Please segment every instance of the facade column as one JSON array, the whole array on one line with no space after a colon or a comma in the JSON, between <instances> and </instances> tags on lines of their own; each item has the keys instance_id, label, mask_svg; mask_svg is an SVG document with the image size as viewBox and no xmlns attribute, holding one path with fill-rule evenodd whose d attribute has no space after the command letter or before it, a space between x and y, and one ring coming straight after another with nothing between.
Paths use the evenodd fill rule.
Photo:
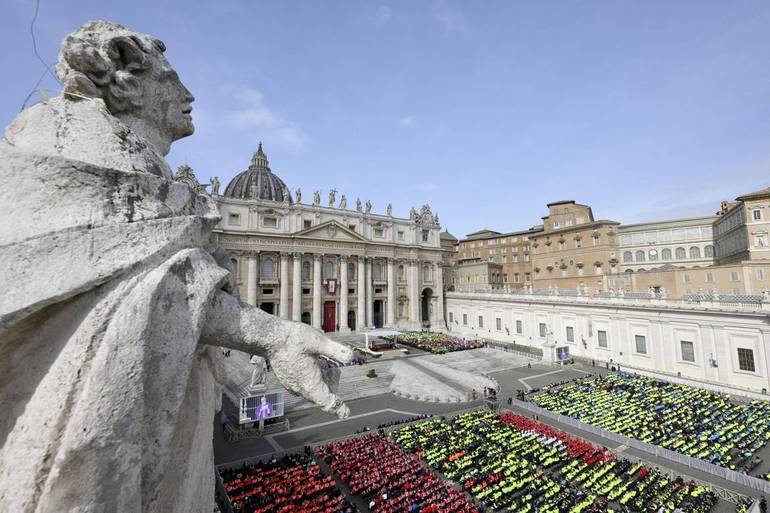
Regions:
<instances>
[{"instance_id":1,"label":"facade column","mask_svg":"<svg viewBox=\"0 0 770 513\"><path fill-rule=\"evenodd\" d=\"M349 333L350 331L347 323L348 313L348 259L347 255L340 255L340 285L339 318L339 332L344 333Z\"/></svg>"},{"instance_id":2,"label":"facade column","mask_svg":"<svg viewBox=\"0 0 770 513\"><path fill-rule=\"evenodd\" d=\"M280 303L279 307L280 317L283 319L289 319L289 254L284 252L280 256Z\"/></svg>"},{"instance_id":3,"label":"facade column","mask_svg":"<svg viewBox=\"0 0 770 513\"><path fill-rule=\"evenodd\" d=\"M414 259L410 259L408 264L409 274L408 278L409 282L408 286L409 290L409 302L410 318L409 320L412 327L418 329L422 327L421 316L421 308L419 292L419 273L418 260Z\"/></svg>"},{"instance_id":4,"label":"facade column","mask_svg":"<svg viewBox=\"0 0 770 513\"><path fill-rule=\"evenodd\" d=\"M247 257L247 302L249 305L256 306L257 290L257 261L256 254L252 253Z\"/></svg>"},{"instance_id":5,"label":"facade column","mask_svg":"<svg viewBox=\"0 0 770 513\"><path fill-rule=\"evenodd\" d=\"M373 257L367 257L366 260L366 326L369 327L373 326L373 296L372 279L373 281L372 269Z\"/></svg>"},{"instance_id":6,"label":"facade column","mask_svg":"<svg viewBox=\"0 0 770 513\"><path fill-rule=\"evenodd\" d=\"M302 304L301 272L302 254L300 253L294 253L293 256L292 291L292 321L301 322Z\"/></svg>"},{"instance_id":7,"label":"facade column","mask_svg":"<svg viewBox=\"0 0 770 513\"><path fill-rule=\"evenodd\" d=\"M313 254L313 301L312 322L312 326L320 330L322 326L321 317L321 295L322 291L321 286L321 263L322 255L318 254Z\"/></svg>"},{"instance_id":8,"label":"facade column","mask_svg":"<svg viewBox=\"0 0 770 513\"><path fill-rule=\"evenodd\" d=\"M356 324L356 331L363 331L366 326L365 316L366 304L366 278L365 265L363 256L359 256L358 259L357 282L357 301Z\"/></svg>"},{"instance_id":9,"label":"facade column","mask_svg":"<svg viewBox=\"0 0 770 513\"><path fill-rule=\"evenodd\" d=\"M444 329L446 326L444 311L443 280L443 270L440 262L436 262L433 269L434 275L435 293L437 298L435 311L434 312L434 326Z\"/></svg>"},{"instance_id":10,"label":"facade column","mask_svg":"<svg viewBox=\"0 0 770 513\"><path fill-rule=\"evenodd\" d=\"M397 288L395 276L395 263L393 258L388 258L387 263L387 284L388 288L387 297L387 325L394 327L396 326L396 290Z\"/></svg>"}]
</instances>

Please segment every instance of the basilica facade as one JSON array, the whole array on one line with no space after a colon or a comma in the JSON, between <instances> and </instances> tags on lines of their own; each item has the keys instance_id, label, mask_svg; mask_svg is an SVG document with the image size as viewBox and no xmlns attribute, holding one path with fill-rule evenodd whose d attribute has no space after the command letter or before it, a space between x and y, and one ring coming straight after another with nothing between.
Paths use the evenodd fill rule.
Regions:
<instances>
[{"instance_id":1,"label":"basilica facade","mask_svg":"<svg viewBox=\"0 0 770 513\"><path fill-rule=\"evenodd\" d=\"M337 191L330 190L322 203L321 191L315 191L307 202L299 188L292 194L284 182L271 171L267 157L260 144L247 169L234 177L220 194L218 178L213 178L211 194L218 205L222 217L215 231L218 243L230 252L241 299L281 318L304 322L327 332L347 332L375 327L389 327L407 329L445 328L444 313L442 259L446 250L441 248L439 219L426 204L419 211L413 208L408 218L395 217L389 204L385 213L375 213L370 202L352 201L349 209L347 196L337 197Z\"/></svg>"}]
</instances>

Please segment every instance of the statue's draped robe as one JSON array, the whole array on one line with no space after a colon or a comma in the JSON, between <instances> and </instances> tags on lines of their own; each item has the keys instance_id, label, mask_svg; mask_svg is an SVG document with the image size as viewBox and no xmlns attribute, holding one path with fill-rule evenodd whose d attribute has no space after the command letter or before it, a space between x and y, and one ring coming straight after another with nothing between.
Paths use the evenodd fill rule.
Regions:
<instances>
[{"instance_id":1,"label":"statue's draped robe","mask_svg":"<svg viewBox=\"0 0 770 513\"><path fill-rule=\"evenodd\" d=\"M110 169L53 155L32 154L0 140L0 263L0 398L0 511L189 512L210 511L213 485L212 419L221 397L218 373L220 351L198 344L208 302L215 292L232 286L227 254L210 246L211 230L219 218L214 202L183 185L149 173Z\"/></svg>"}]
</instances>

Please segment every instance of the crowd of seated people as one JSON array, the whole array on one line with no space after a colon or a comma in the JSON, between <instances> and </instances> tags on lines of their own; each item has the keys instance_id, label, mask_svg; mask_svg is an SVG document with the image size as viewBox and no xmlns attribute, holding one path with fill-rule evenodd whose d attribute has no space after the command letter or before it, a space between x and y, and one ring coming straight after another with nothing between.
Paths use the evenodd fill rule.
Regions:
<instances>
[{"instance_id":1,"label":"crowd of seated people","mask_svg":"<svg viewBox=\"0 0 770 513\"><path fill-rule=\"evenodd\" d=\"M450 352L460 351L484 347L484 343L480 341L454 337L442 333L432 332L406 332L398 335L397 340L398 343L436 354L442 354ZM394 340L394 337L383 337L389 340Z\"/></svg>"},{"instance_id":2,"label":"crowd of seated people","mask_svg":"<svg viewBox=\"0 0 770 513\"><path fill-rule=\"evenodd\" d=\"M531 395L530 400L542 407L609 431L634 438L738 471L750 472L762 462L755 454L770 441L770 402L757 400L743 403L732 401L728 395L688 386L621 372L602 376L597 376L545 389Z\"/></svg>"},{"instance_id":3,"label":"crowd of seated people","mask_svg":"<svg viewBox=\"0 0 770 513\"><path fill-rule=\"evenodd\" d=\"M469 497L465 494L450 487L426 468L418 456L406 452L389 438L377 433L328 445L316 449L317 456L324 459L332 470L347 486L352 494L363 497L368 503L372 513L420 512L425 513L477 513L478 511Z\"/></svg>"},{"instance_id":4,"label":"crowd of seated people","mask_svg":"<svg viewBox=\"0 0 770 513\"><path fill-rule=\"evenodd\" d=\"M418 421L433 417L433 414L423 414L421 415L415 416L397 420L391 421L384 423L380 424L374 429L383 434L387 428L393 427L404 424ZM370 427L365 425L362 429L356 430L356 434L364 433L369 432L374 430Z\"/></svg>"},{"instance_id":5,"label":"crowd of seated people","mask_svg":"<svg viewBox=\"0 0 770 513\"><path fill-rule=\"evenodd\" d=\"M312 452L306 452L263 463L258 463L220 472L225 489L229 497L235 513L352 513L358 510L344 498L331 476L324 476L319 467L312 459Z\"/></svg>"},{"instance_id":6,"label":"crowd of seated people","mask_svg":"<svg viewBox=\"0 0 770 513\"><path fill-rule=\"evenodd\" d=\"M407 450L424 459L429 465L447 478L458 482L488 509L526 513L582 513L615 511L638 512L679 511L691 513L707 513L718 503L716 497L709 489L678 478L672 479L639 463L617 459L607 451L533 420L508 413L497 416L485 409L462 414L449 421L438 418L405 426L391 433L394 440Z\"/></svg>"}]
</instances>

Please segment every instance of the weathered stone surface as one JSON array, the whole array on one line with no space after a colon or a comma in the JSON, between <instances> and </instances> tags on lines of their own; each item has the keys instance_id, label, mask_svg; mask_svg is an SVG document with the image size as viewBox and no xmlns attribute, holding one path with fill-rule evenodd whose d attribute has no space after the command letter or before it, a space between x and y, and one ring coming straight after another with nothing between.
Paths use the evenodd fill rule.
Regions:
<instances>
[{"instance_id":1,"label":"weathered stone surface","mask_svg":"<svg viewBox=\"0 0 770 513\"><path fill-rule=\"evenodd\" d=\"M233 298L228 254L210 243L211 230L220 217L212 200L173 180L163 157L172 141L192 133L190 95L163 56L162 42L108 22L91 22L64 40L57 70L65 86L65 96L41 104L21 114L7 130L7 140L0 142L0 177L7 186L0 189L0 260L5 265L0 279L0 405L0 511L169 512L210 511L213 500L212 420L221 396L220 345L267 357L285 387L344 417L349 411L325 385L316 361L319 354L347 362L352 352L305 325L280 320Z\"/></svg>"}]
</instances>

